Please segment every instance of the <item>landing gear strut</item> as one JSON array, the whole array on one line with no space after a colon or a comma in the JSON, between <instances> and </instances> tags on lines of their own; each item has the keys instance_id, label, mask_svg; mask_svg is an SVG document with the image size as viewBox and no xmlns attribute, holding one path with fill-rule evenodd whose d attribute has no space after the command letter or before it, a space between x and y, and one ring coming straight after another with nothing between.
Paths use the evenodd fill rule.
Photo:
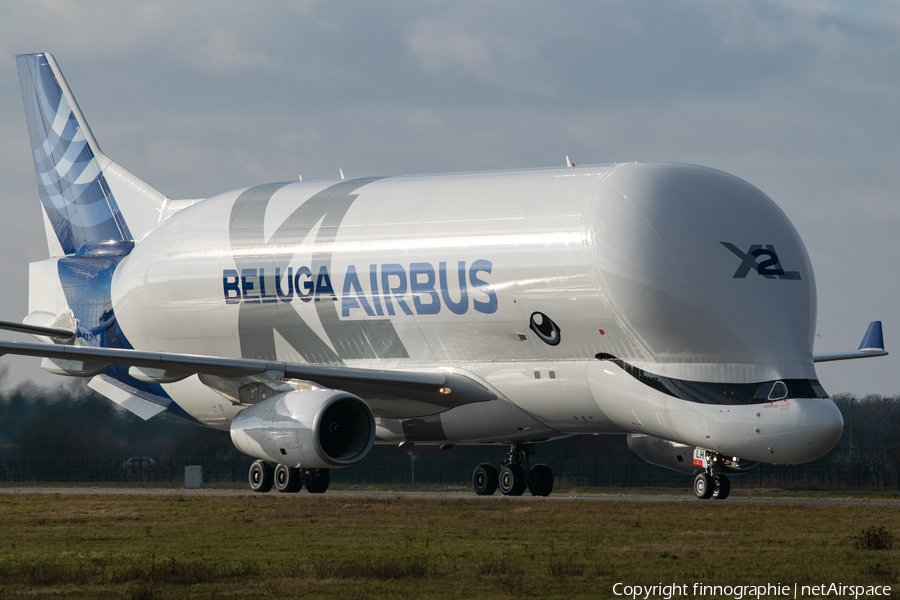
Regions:
<instances>
[{"instance_id":1,"label":"landing gear strut","mask_svg":"<svg viewBox=\"0 0 900 600\"><path fill-rule=\"evenodd\" d=\"M281 493L295 493L300 491L305 484L309 493L319 494L326 491L330 482L330 474L328 469L303 469L279 464L273 468L270 462L258 460L251 465L249 472L249 480L251 491L265 493L271 490L273 486Z\"/></svg>"},{"instance_id":2,"label":"landing gear strut","mask_svg":"<svg viewBox=\"0 0 900 600\"><path fill-rule=\"evenodd\" d=\"M693 485L693 490L698 499L710 499L723 500L727 498L730 493L730 481L727 475L716 468L725 463L717 453L697 448L694 453L694 464L703 464L704 471L696 475Z\"/></svg>"},{"instance_id":3,"label":"landing gear strut","mask_svg":"<svg viewBox=\"0 0 900 600\"><path fill-rule=\"evenodd\" d=\"M527 488L533 496L547 496L551 493L553 486L553 475L551 469L546 465L536 465L526 471L528 455L532 453L531 446L513 443L511 447L507 458L502 462L499 472L495 466L488 463L479 464L473 473L473 487L476 494L481 495L493 495L498 487L503 495L510 496L521 496Z\"/></svg>"}]
</instances>

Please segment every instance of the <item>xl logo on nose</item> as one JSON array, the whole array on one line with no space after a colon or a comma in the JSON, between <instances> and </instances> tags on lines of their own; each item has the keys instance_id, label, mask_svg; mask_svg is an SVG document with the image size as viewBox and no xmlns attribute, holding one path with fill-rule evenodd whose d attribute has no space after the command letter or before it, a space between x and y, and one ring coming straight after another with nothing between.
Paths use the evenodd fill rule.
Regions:
<instances>
[{"instance_id":1,"label":"xl logo on nose","mask_svg":"<svg viewBox=\"0 0 900 600\"><path fill-rule=\"evenodd\" d=\"M743 252L731 243L725 242L719 242L742 260L740 265L732 278L745 278L751 270L755 270L760 275L768 279L802 280L798 271L785 271L782 267L780 261L773 245L751 245L747 253ZM761 257L766 259L761 262L757 262Z\"/></svg>"}]
</instances>

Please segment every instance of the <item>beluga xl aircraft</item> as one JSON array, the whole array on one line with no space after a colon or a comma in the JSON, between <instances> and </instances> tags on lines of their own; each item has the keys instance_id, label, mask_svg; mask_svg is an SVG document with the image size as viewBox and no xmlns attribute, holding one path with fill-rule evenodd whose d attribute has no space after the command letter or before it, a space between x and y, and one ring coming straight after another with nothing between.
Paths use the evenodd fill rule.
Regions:
<instances>
[{"instance_id":1,"label":"beluga xl aircraft","mask_svg":"<svg viewBox=\"0 0 900 600\"><path fill-rule=\"evenodd\" d=\"M19 54L17 60L50 258L30 264L29 313L20 323L3 322L0 328L32 334L39 343L0 341L0 353L41 357L43 369L59 375L91 378L88 386L146 420L165 411L196 423L228 431L239 451L256 458L248 473L254 491L325 492L330 471L364 459L374 444L508 444L509 455L500 465L482 464L472 474L477 494L549 495L554 475L545 464L527 465L533 444L574 434L627 433L631 449L645 461L696 475L694 490L698 498L727 498L730 474L764 463L803 463L825 455L842 436L842 416L817 379L815 361L885 355L880 322L872 323L858 351L815 357L816 287L809 256L795 228L775 203L754 186L718 170L682 164L627 163L505 171L268 183L196 200L171 200L103 154L52 55Z\"/></svg>"}]
</instances>

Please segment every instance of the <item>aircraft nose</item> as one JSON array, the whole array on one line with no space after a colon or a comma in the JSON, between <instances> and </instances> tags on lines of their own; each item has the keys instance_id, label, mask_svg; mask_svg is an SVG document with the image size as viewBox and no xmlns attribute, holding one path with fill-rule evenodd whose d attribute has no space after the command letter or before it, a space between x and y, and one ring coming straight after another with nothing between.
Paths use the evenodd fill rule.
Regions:
<instances>
[{"instance_id":1,"label":"aircraft nose","mask_svg":"<svg viewBox=\"0 0 900 600\"><path fill-rule=\"evenodd\" d=\"M831 450L841 437L843 429L843 420L839 408L829 399L813 399L803 408L800 418L800 426L801 434L805 442L804 457L803 461L811 461L819 458Z\"/></svg>"}]
</instances>

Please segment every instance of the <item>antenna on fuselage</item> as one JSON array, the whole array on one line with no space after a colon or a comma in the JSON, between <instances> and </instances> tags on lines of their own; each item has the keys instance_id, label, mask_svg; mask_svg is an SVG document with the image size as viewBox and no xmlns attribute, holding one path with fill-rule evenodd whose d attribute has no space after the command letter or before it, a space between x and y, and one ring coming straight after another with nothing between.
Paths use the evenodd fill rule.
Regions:
<instances>
[{"instance_id":1,"label":"antenna on fuselage","mask_svg":"<svg viewBox=\"0 0 900 600\"><path fill-rule=\"evenodd\" d=\"M574 168L575 164L571 162L568 156L566 156L566 166L572 168Z\"/></svg>"},{"instance_id":2,"label":"antenna on fuselage","mask_svg":"<svg viewBox=\"0 0 900 600\"><path fill-rule=\"evenodd\" d=\"M341 181L345 179L342 169L339 169Z\"/></svg>"},{"instance_id":3,"label":"antenna on fuselage","mask_svg":"<svg viewBox=\"0 0 900 600\"><path fill-rule=\"evenodd\" d=\"M303 181L302 174L299 174L299 181L303 182L301 181Z\"/></svg>"}]
</instances>

